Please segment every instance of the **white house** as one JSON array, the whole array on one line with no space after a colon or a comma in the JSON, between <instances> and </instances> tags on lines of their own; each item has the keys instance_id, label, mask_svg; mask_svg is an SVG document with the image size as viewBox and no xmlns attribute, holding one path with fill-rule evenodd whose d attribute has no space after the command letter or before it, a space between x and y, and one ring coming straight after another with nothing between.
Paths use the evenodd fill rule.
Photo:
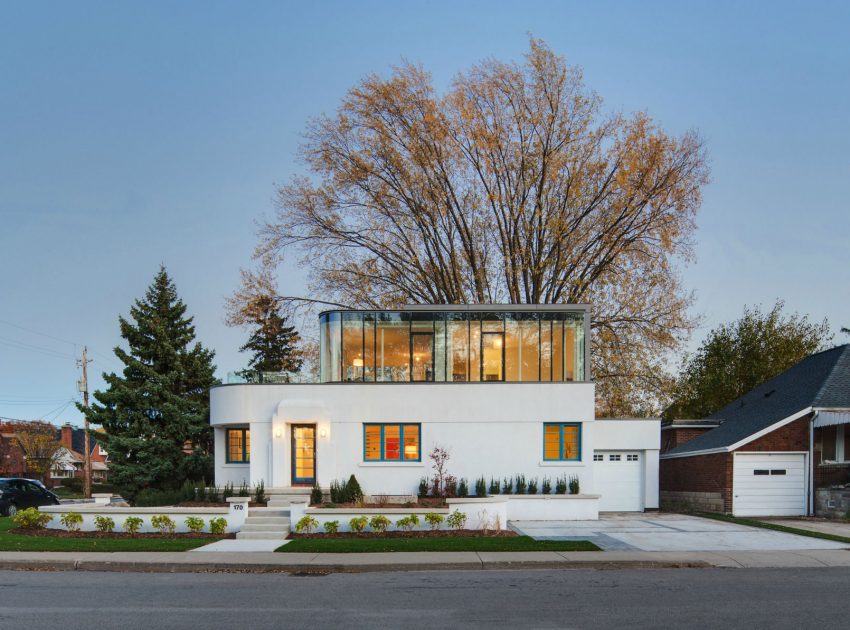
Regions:
<instances>
[{"instance_id":1,"label":"white house","mask_svg":"<svg viewBox=\"0 0 850 630\"><path fill-rule=\"evenodd\" d=\"M589 307L582 305L455 305L447 306L409 306L397 311L330 311L320 314L320 375L317 383L232 383L211 389L211 422L215 430L215 472L217 485L265 482L266 487L278 489L318 484L326 488L331 481L355 474L367 495L415 495L420 479L433 475L428 453L438 445L450 450L449 473L468 480L471 492L478 477L502 479L520 474L538 480L578 477L582 494L599 495L599 510L641 510L658 508L659 420L596 420L594 416L594 388L589 369Z\"/></svg>"}]
</instances>

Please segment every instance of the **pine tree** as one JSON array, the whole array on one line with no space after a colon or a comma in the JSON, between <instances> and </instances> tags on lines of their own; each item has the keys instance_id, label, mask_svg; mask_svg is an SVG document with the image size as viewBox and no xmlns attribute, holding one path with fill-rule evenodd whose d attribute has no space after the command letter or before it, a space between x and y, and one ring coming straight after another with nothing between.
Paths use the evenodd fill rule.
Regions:
<instances>
[{"instance_id":1,"label":"pine tree","mask_svg":"<svg viewBox=\"0 0 850 630\"><path fill-rule=\"evenodd\" d=\"M251 351L252 356L248 364L248 369L241 373L251 379L257 378L261 380L262 372L298 372L302 364L302 359L296 347L300 337L293 326L287 326L287 318L281 314L277 301L272 296L262 295L257 297L252 305L251 323L253 330L247 342L240 348L241 352Z\"/></svg>"},{"instance_id":2,"label":"pine tree","mask_svg":"<svg viewBox=\"0 0 850 630\"><path fill-rule=\"evenodd\" d=\"M136 300L130 311L130 319L119 316L121 337L128 343L129 351L117 346L114 351L125 366L121 376L114 373L103 374L109 388L94 393L95 402L89 412L90 422L103 427L106 435L98 435L109 455L111 481L131 497L144 487L176 488L186 480L212 479L212 430L209 424L209 388L215 383L213 358L214 353L195 341L193 318L186 316L186 309L163 265L142 300Z\"/></svg>"}]
</instances>

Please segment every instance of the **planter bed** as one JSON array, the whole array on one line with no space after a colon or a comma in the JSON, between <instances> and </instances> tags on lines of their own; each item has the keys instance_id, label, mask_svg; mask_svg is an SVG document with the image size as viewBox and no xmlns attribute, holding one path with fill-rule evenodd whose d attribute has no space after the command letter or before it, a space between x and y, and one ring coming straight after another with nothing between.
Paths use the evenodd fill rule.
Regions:
<instances>
[{"instance_id":1,"label":"planter bed","mask_svg":"<svg viewBox=\"0 0 850 630\"><path fill-rule=\"evenodd\" d=\"M414 502L410 501L405 503L383 502L349 503L332 503L326 502L319 504L310 504L308 507L318 509L348 509L352 510L369 509L394 509L398 510L413 509L427 509L446 508L447 504L445 499L435 498L421 498Z\"/></svg>"},{"instance_id":2,"label":"planter bed","mask_svg":"<svg viewBox=\"0 0 850 630\"><path fill-rule=\"evenodd\" d=\"M289 538L293 540L300 539L320 540L325 539L370 540L392 538L443 538L476 537L480 538L513 537L520 536L515 532L511 530L489 531L485 533L479 530L429 530L407 531L388 531L383 533L371 532L339 532L331 534L325 533L313 533L307 534L291 533Z\"/></svg>"},{"instance_id":3,"label":"planter bed","mask_svg":"<svg viewBox=\"0 0 850 630\"><path fill-rule=\"evenodd\" d=\"M172 507L187 508L210 507L219 507L228 508L229 504L226 502L190 501L185 501L176 504ZM248 504L249 507L266 507L267 503L258 503L251 500ZM166 507L165 505L160 507Z\"/></svg>"},{"instance_id":4,"label":"planter bed","mask_svg":"<svg viewBox=\"0 0 850 630\"><path fill-rule=\"evenodd\" d=\"M234 539L236 534L226 534L222 535L207 533L176 533L172 534L152 533L145 533L129 534L122 532L74 531L55 529L37 529L13 528L8 530L9 534L24 536L85 539L133 539L137 540L152 539L208 539L212 541L223 539Z\"/></svg>"}]
</instances>

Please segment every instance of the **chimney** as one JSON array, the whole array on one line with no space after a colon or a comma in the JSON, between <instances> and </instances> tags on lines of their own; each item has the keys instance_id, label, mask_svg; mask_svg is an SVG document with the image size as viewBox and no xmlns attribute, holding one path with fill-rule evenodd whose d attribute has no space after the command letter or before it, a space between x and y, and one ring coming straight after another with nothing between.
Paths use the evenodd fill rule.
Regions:
<instances>
[{"instance_id":1,"label":"chimney","mask_svg":"<svg viewBox=\"0 0 850 630\"><path fill-rule=\"evenodd\" d=\"M73 451L73 441L72 443L73 426L69 423L66 422L61 428L61 443L68 451Z\"/></svg>"}]
</instances>

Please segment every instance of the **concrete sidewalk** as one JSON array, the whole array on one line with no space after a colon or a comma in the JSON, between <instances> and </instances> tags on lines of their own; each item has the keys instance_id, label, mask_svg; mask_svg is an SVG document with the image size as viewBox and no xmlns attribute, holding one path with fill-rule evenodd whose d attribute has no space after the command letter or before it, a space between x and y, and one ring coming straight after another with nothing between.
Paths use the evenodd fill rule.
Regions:
<instances>
[{"instance_id":1,"label":"concrete sidewalk","mask_svg":"<svg viewBox=\"0 0 850 630\"><path fill-rule=\"evenodd\" d=\"M29 570L63 570L161 572L277 572L302 573L445 570L678 568L703 567L742 568L850 567L850 550L799 550L793 551L683 552L614 551L606 552L431 552L397 553L333 554L247 552L243 553L129 552L102 552L0 552L0 569Z\"/></svg>"}]
</instances>

